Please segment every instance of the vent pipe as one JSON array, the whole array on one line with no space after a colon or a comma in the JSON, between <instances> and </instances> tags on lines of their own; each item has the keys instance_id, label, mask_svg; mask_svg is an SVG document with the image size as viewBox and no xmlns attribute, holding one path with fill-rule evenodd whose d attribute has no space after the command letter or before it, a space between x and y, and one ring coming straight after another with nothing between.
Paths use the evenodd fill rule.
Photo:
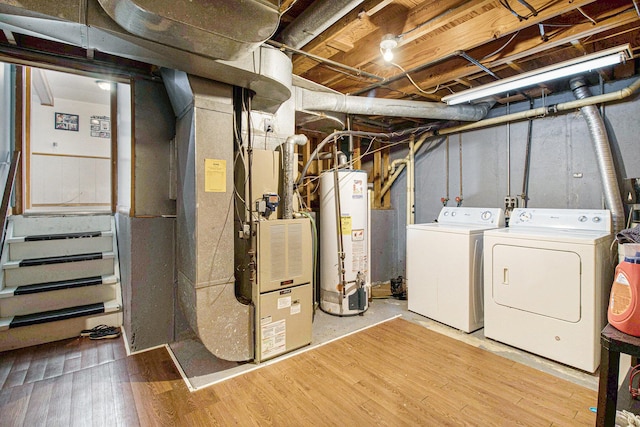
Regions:
<instances>
[{"instance_id":1,"label":"vent pipe","mask_svg":"<svg viewBox=\"0 0 640 427\"><path fill-rule=\"evenodd\" d=\"M317 36L339 20L364 1L362 0L322 0L313 2L310 6L306 8L302 14L286 27L282 34L282 38L285 44L297 49L304 46Z\"/></svg>"},{"instance_id":2,"label":"vent pipe","mask_svg":"<svg viewBox=\"0 0 640 427\"><path fill-rule=\"evenodd\" d=\"M308 138L302 134L289 136L283 145L284 178L283 219L293 219L293 193L295 176L294 176L297 170L297 161L294 150L295 145L303 146L308 142Z\"/></svg>"},{"instance_id":3,"label":"vent pipe","mask_svg":"<svg viewBox=\"0 0 640 427\"><path fill-rule=\"evenodd\" d=\"M606 205L612 214L614 234L618 232L624 228L624 211L621 194L617 181L617 176L606 128L603 120L596 106L594 105L589 105L581 108L580 110L587 123L591 136L595 151L604 191ZM583 77L577 77L570 80L570 86L576 99L583 99L591 97L590 91Z\"/></svg>"},{"instance_id":4,"label":"vent pipe","mask_svg":"<svg viewBox=\"0 0 640 427\"><path fill-rule=\"evenodd\" d=\"M352 96L336 93L316 91L294 86L296 99L296 110L322 111L351 114L369 115L373 116L378 115L411 118L419 118L439 120L474 121L483 120L493 104L486 103L475 105L461 105L451 106L438 102L431 102Z\"/></svg>"}]
</instances>

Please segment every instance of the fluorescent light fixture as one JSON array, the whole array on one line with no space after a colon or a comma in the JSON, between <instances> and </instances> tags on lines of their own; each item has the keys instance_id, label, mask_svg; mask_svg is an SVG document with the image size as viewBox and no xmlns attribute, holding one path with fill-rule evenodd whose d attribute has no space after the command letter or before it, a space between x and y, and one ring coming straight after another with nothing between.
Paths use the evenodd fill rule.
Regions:
<instances>
[{"instance_id":1,"label":"fluorescent light fixture","mask_svg":"<svg viewBox=\"0 0 640 427\"><path fill-rule=\"evenodd\" d=\"M107 91L111 90L111 82L103 80L96 80L96 83L101 90L103 90Z\"/></svg>"},{"instance_id":2,"label":"fluorescent light fixture","mask_svg":"<svg viewBox=\"0 0 640 427\"><path fill-rule=\"evenodd\" d=\"M498 94L508 92L546 82L578 74L621 63L632 58L631 46L627 44L594 53L539 69L496 81L489 84L466 90L442 97L442 101L450 105L454 105L486 98Z\"/></svg>"}]
</instances>

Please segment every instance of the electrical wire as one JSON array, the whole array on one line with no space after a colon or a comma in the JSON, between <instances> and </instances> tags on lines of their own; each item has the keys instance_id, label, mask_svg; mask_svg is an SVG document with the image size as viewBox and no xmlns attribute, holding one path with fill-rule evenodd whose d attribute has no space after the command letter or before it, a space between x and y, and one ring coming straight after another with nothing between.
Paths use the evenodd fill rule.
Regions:
<instances>
[{"instance_id":1,"label":"electrical wire","mask_svg":"<svg viewBox=\"0 0 640 427\"><path fill-rule=\"evenodd\" d=\"M577 7L577 10L594 25L597 25L597 22L583 11L581 7Z\"/></svg>"},{"instance_id":2,"label":"electrical wire","mask_svg":"<svg viewBox=\"0 0 640 427\"><path fill-rule=\"evenodd\" d=\"M522 15L521 15L512 8L509 3L508 0L498 0L501 5L515 16L517 17L519 21L526 20L529 18Z\"/></svg>"},{"instance_id":3,"label":"electrical wire","mask_svg":"<svg viewBox=\"0 0 640 427\"><path fill-rule=\"evenodd\" d=\"M439 89L441 84L437 83L439 84L432 90L434 91L426 91L421 88L417 85L413 79L406 71L403 67L396 63L391 62L393 63L390 64L393 65L400 69L405 75L414 87L420 92L427 95L432 95L436 93Z\"/></svg>"},{"instance_id":4,"label":"electrical wire","mask_svg":"<svg viewBox=\"0 0 640 427\"><path fill-rule=\"evenodd\" d=\"M515 38L515 37L519 34L520 30L516 31L507 42L499 48L493 52L487 55L480 59L480 61L484 60L493 56L499 53L507 47Z\"/></svg>"}]
</instances>

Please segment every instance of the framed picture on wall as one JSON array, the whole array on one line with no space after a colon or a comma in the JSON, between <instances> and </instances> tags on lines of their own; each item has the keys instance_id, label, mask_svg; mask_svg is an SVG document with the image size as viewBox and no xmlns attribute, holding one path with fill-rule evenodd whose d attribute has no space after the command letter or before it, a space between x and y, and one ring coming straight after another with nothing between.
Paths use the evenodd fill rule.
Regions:
<instances>
[{"instance_id":1,"label":"framed picture on wall","mask_svg":"<svg viewBox=\"0 0 640 427\"><path fill-rule=\"evenodd\" d=\"M79 129L79 116L75 114L62 113L56 112L55 115L55 129L59 130L78 131Z\"/></svg>"},{"instance_id":2,"label":"framed picture on wall","mask_svg":"<svg viewBox=\"0 0 640 427\"><path fill-rule=\"evenodd\" d=\"M106 116L90 116L90 136L94 137L105 138L110 138L111 134L110 129L111 129L110 122L110 117Z\"/></svg>"}]
</instances>

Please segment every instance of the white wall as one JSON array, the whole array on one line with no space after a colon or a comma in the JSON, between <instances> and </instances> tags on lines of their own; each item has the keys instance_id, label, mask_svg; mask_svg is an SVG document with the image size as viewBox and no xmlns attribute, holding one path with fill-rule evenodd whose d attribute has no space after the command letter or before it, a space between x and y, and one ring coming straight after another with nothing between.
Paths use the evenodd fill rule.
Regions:
<instances>
[{"instance_id":1,"label":"white wall","mask_svg":"<svg viewBox=\"0 0 640 427\"><path fill-rule=\"evenodd\" d=\"M80 102L56 98L53 107L40 105L38 98L33 96L31 106L31 152L36 153L45 153L87 156L110 157L110 138L90 137L90 116L110 116L110 105ZM55 130L54 125L54 112L59 112L79 115L79 131Z\"/></svg>"},{"instance_id":2,"label":"white wall","mask_svg":"<svg viewBox=\"0 0 640 427\"><path fill-rule=\"evenodd\" d=\"M41 205L89 204L110 205L110 167L111 139L90 136L90 116L110 116L110 105L67 100L56 97L53 107L40 105L38 97L33 95L31 105L31 130L30 134L31 166L31 202L32 206ZM79 115L78 131L59 130L54 127L56 112Z\"/></svg>"}]
</instances>

